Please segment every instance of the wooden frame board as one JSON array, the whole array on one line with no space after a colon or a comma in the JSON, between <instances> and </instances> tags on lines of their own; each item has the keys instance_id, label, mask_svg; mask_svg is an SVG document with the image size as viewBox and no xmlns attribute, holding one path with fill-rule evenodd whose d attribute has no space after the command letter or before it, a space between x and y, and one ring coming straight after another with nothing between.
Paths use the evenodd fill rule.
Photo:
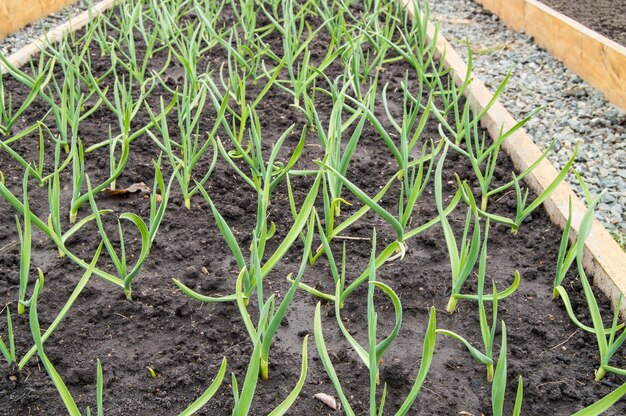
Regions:
<instances>
[{"instance_id":1,"label":"wooden frame board","mask_svg":"<svg viewBox=\"0 0 626 416\"><path fill-rule=\"evenodd\" d=\"M546 49L555 57L597 89L603 92L608 101L621 108L626 110L626 47L592 30L572 19L536 0L474 0L487 10L500 17L508 26L517 31L523 31L528 35L533 37L535 42Z\"/></svg>"},{"instance_id":2,"label":"wooden frame board","mask_svg":"<svg viewBox=\"0 0 626 416\"><path fill-rule=\"evenodd\" d=\"M60 10L64 7L76 2L76 0L2 0L0 3L0 38L4 38L9 34L22 28L28 24L38 20Z\"/></svg>"},{"instance_id":3,"label":"wooden frame board","mask_svg":"<svg viewBox=\"0 0 626 416\"><path fill-rule=\"evenodd\" d=\"M19 50L8 57L8 61L13 65L18 67L28 62L32 56L41 50L45 46L47 42L54 42L62 39L65 34L71 31L75 31L83 27L88 23L90 18L89 11L85 11L65 23L60 25ZM117 0L103 0L92 7L92 17L96 17L103 12L113 7ZM6 69L0 62L0 73L5 73Z\"/></svg>"}]
</instances>

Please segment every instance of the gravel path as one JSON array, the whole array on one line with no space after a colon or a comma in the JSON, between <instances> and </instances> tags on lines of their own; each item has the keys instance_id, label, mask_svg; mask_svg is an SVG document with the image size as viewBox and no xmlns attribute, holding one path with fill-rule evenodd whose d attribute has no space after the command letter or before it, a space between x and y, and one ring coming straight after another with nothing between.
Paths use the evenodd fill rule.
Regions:
<instances>
[{"instance_id":1,"label":"gravel path","mask_svg":"<svg viewBox=\"0 0 626 416\"><path fill-rule=\"evenodd\" d=\"M588 84L541 48L532 43L530 38L509 29L497 18L472 1L464 0L429 0L431 7L431 21L441 23L441 32L463 57L467 59L467 41L473 52L474 73L491 89L495 90L508 71L512 69L512 75L505 91L500 99L511 114L519 120L535 107L546 106L536 117L528 122L526 130L543 150L556 137L557 143L549 158L556 167L565 165L576 142L580 141L579 154L573 166L583 177L593 195L604 189L608 190L598 207L596 216L624 247L626 236L626 114L604 100L603 95ZM580 188L572 175L570 182L581 198Z\"/></svg>"},{"instance_id":2,"label":"gravel path","mask_svg":"<svg viewBox=\"0 0 626 416\"><path fill-rule=\"evenodd\" d=\"M7 55L17 52L21 48L31 42L38 37L42 35L47 31L69 20L69 17L73 17L86 10L89 3L85 0L79 0L73 5L68 6L55 13L51 14L46 18L32 23L0 40L0 53Z\"/></svg>"}]
</instances>

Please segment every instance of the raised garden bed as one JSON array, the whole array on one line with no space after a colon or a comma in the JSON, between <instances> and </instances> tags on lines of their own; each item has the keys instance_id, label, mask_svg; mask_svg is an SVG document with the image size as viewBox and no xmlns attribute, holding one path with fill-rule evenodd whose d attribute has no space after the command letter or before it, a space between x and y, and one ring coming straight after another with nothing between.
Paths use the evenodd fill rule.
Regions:
<instances>
[{"instance_id":1,"label":"raised garden bed","mask_svg":"<svg viewBox=\"0 0 626 416\"><path fill-rule=\"evenodd\" d=\"M541 2L537 0L515 0L511 1L493 0L475 0L488 10L499 16L504 22L515 30L524 31L527 35L532 36L537 44L545 48L554 56L596 88L604 93L608 100L622 109L626 109L626 89L622 81L626 76L626 47L617 40L613 40L585 26L586 21L577 21L579 14L570 11L587 2L569 2L565 9L552 9L549 5L563 4L567 2ZM618 12L624 5L616 5L617 9L611 9L612 15L608 17L619 27L619 21L624 17ZM605 10L604 5L611 1L598 5L600 10ZM563 10L564 14L556 10ZM595 15L602 15L601 11ZM618 29L612 33L619 33Z\"/></svg>"},{"instance_id":2,"label":"raised garden bed","mask_svg":"<svg viewBox=\"0 0 626 416\"><path fill-rule=\"evenodd\" d=\"M163 117L170 125L161 129L151 123L148 107L155 115L173 99L175 87L182 98L192 86L182 64L164 48L152 53L146 67L161 73L131 121L131 133L147 125L152 135L137 135L114 191L99 192L77 210L78 221L91 213L90 202L113 212L102 214L103 230L91 220L65 242L66 256L60 259L58 246L33 225L31 268L25 299L31 298L40 267L45 277L45 286L23 316L16 313L20 278L20 244L14 218L23 216L3 198L0 204L0 302L11 307L18 360L33 346L34 305L43 330L50 325L84 274L70 254L90 263L105 230L119 256L116 218L129 211L148 221L151 205L167 208L142 269L132 283L132 301L119 286L93 275L42 349L64 380L81 410L96 404L96 358L103 364L105 414L178 414L203 393L218 371L223 356L241 388L255 348L235 302L205 303L183 294L171 278L206 296L233 295L240 268L220 232L208 201L198 192L190 198L189 208L176 178L170 195L152 188L155 172L152 160L159 160L165 135L180 143L179 107ZM552 285L561 233L539 206L513 236L508 225L490 222L485 293L491 293L492 278L500 292L512 284L516 269L522 275L517 291L498 302L498 319L506 322L508 338L508 386L504 414L512 414L518 375L524 376L523 414L571 414L600 399L624 382L611 373L600 383L593 380L599 361L595 337L573 325L561 302L552 300ZM380 395L387 382L386 414L395 412L408 396L420 366L429 308L436 306L437 328L458 332L482 351L477 302L460 299L455 313L445 313L452 278L442 225L436 224L406 241L405 257L385 263L376 270L376 279L389 285L402 302L402 328L380 363ZM329 226L330 210L325 211L319 166L312 161L326 157L318 132L327 132L331 118L341 109L345 123L351 112L319 90L314 97L320 124L310 131L306 114L294 105L294 95L277 84L264 90L277 63L266 50L257 56L264 58L268 73L245 83L248 103L267 92L256 105L264 158L256 169L262 169L272 145L290 128L277 159L286 167L297 148L303 151L289 175L272 190L266 224L275 223L275 235L268 241L261 264L265 264L294 226L290 186L296 211L300 209L319 185L315 206L323 229ZM380 104L382 88L385 84L390 114L402 118L404 81L425 106L431 94L437 109L445 105L438 94L419 89L419 74L391 51L364 78L364 97L374 78L378 83L374 114L382 127L377 131L367 118L345 176L370 198L391 184L379 204L396 213L403 181L393 179L400 167L380 135L396 131ZM334 414L328 407L312 397L319 392L338 397L313 343L313 318L318 299L300 288L288 308L270 350L269 381L259 380L249 414L267 414L284 400L300 378L301 348L308 333L308 376L289 414ZM462 344L438 334L431 369L410 414L493 414L490 383L485 378L485 366L473 360ZM224 124L213 130L221 103L206 102L199 119L199 140L203 143L210 131L226 145L203 187L232 232L248 262L260 195L234 168L251 171L241 158L225 163L234 149ZM20 372L15 364L0 366L0 414L64 414L65 406L35 353ZM338 328L333 302L326 300L320 306L323 333L330 356L355 414L368 413L370 372ZM347 285L368 269L374 227L378 254L399 236L387 219L370 211L328 243L339 265L344 242ZM460 189L455 174L476 193L478 183L470 162L450 147L444 161L440 148L420 198L404 228L408 231L439 217L433 184L440 175L444 208ZM299 274L307 232L314 232L312 250L320 245L319 229L315 225L296 234L293 244L262 282L266 297L273 293L279 303L292 287L285 277ZM43 173L54 171L54 141L60 133L44 97L38 96L2 140L42 120L51 130L43 129ZM115 136L120 120L104 103L80 123L77 132L85 150ZM351 334L367 348L367 289L364 283L347 297L340 313ZM115 86L111 57L94 42L86 55L104 97L112 100ZM227 74L228 42L217 44L197 55L199 80L206 72L224 94L219 78L220 68ZM302 282L330 295L335 291L329 260L323 255L303 271ZM373 10L355 4L345 13L350 37L371 61L373 48L360 34ZM86 153L84 169L93 188L110 178L109 146ZM20 201L25 167L5 150L0 157L5 186ZM68 230L73 179L71 162L59 175L61 230ZM29 210L45 221L50 211L48 185L39 187L34 177L28 181ZM395 320L393 303L377 288L375 295L379 340L392 330ZM229 377L198 414L229 414L234 407ZM8 146L26 161L40 161L39 128ZM579 276L570 272L564 282L577 316L589 323ZM141 255L141 237L129 221L122 219L129 269ZM515 218L515 192L504 192L489 199L490 214ZM321 29L309 46L311 65L318 66L332 50L329 33ZM345 186L341 195L353 206L343 205L335 226L363 207L355 191ZM441 141L438 119L432 115L426 122L413 156L431 139ZM463 200L445 217L459 239L468 209ZM4 76L5 91L12 91L14 103L22 103L31 91L10 76ZM510 181L511 160L499 154L493 188ZM194 169L194 178L200 181L211 168L213 152L211 144ZM285 47L276 27L262 39L280 57ZM214 24L218 29L238 28L228 4ZM117 271L104 248L98 264L99 274L117 276ZM345 72L341 59L335 59L322 71L331 82ZM123 75L128 43L120 43L116 70L118 89ZM195 9L190 5L180 23L196 29L198 14L212 9ZM109 15L112 22L132 18L132 4ZM137 31L134 36L138 62L142 62L147 48ZM478 266L463 287L463 293L476 293ZM254 289L247 307L256 325L258 299ZM325 20L313 12L305 16L312 32ZM160 158L166 186L173 173L167 157ZM610 320L610 301L598 293L602 314ZM273 22L263 11L255 13L258 29ZM285 67L275 77L283 87L292 85ZM60 86L67 77L59 64L51 72ZM155 10L148 7L145 28L150 34ZM352 122L344 133L344 148L359 122ZM605 414L623 414L626 409L621 401ZM501 345L501 325L497 325L494 358ZM142 182L149 184L135 192L119 191ZM617 354L610 364L623 368L623 354ZM315 87L331 88L320 74ZM97 104L97 94L86 102L85 110ZM392 3L389 16L404 16ZM254 124L246 123L245 147ZM234 97L227 103L240 116ZM141 90L136 83L132 94L136 101ZM326 167L325 180L337 178ZM88 194L86 178L80 193ZM1 327L0 334L7 340L6 326ZM346 98L353 111L361 108ZM390 137L397 147L399 132ZM442 115L453 124L452 113ZM278 6L277 20L284 16ZM484 218L479 224L484 236Z\"/></svg>"},{"instance_id":3,"label":"raised garden bed","mask_svg":"<svg viewBox=\"0 0 626 416\"><path fill-rule=\"evenodd\" d=\"M571 1L553 0L542 0L543 3L571 18L624 46L626 46L626 4L618 0L602 0L598 1L582 0Z\"/></svg>"}]
</instances>

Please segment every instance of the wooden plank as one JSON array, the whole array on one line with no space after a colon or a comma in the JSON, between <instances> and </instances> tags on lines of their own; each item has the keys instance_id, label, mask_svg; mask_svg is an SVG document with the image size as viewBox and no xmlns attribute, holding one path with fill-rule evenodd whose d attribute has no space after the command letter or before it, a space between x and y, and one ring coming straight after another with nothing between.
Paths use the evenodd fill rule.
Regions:
<instances>
[{"instance_id":1,"label":"wooden plank","mask_svg":"<svg viewBox=\"0 0 626 416\"><path fill-rule=\"evenodd\" d=\"M525 21L524 17L525 7L525 0L498 0L474 0L478 3L481 4L484 8L500 18L507 25L517 31L523 30Z\"/></svg>"},{"instance_id":2,"label":"wooden plank","mask_svg":"<svg viewBox=\"0 0 626 416\"><path fill-rule=\"evenodd\" d=\"M90 16L89 11L85 11L67 22L53 29L8 57L8 61L13 65L18 67L28 62L33 55L37 53L50 42L55 42L61 40L66 33L78 30L86 25L89 21ZM92 7L92 16L94 18L103 12L111 8L116 4L118 0L103 0ZM0 73L6 73L6 68L0 62Z\"/></svg>"},{"instance_id":3,"label":"wooden plank","mask_svg":"<svg viewBox=\"0 0 626 416\"><path fill-rule=\"evenodd\" d=\"M517 31L523 31L534 38L535 43L545 48L556 58L562 61L566 66L603 93L608 101L621 108L626 110L626 47L592 30L570 18L536 0L474 0L489 11L500 17L508 26Z\"/></svg>"},{"instance_id":4,"label":"wooden plank","mask_svg":"<svg viewBox=\"0 0 626 416\"><path fill-rule=\"evenodd\" d=\"M75 0L2 0L0 7L0 38L4 38L9 34L22 28L28 24L45 17L77 1Z\"/></svg>"},{"instance_id":5,"label":"wooden plank","mask_svg":"<svg viewBox=\"0 0 626 416\"><path fill-rule=\"evenodd\" d=\"M525 4L524 0L509 0L506 4L506 6L501 6L500 11L498 15L506 24L514 30L519 31L524 30L525 20Z\"/></svg>"},{"instance_id":6,"label":"wooden plank","mask_svg":"<svg viewBox=\"0 0 626 416\"><path fill-rule=\"evenodd\" d=\"M525 15L525 31L529 36L533 36L536 43L545 48L554 56L596 88L604 93L608 101L626 110L626 48L588 28L568 17L535 0L526 0Z\"/></svg>"},{"instance_id":7,"label":"wooden plank","mask_svg":"<svg viewBox=\"0 0 626 416\"><path fill-rule=\"evenodd\" d=\"M591 232L585 243L583 262L585 270L594 277L594 284L611 299L612 305L616 306L621 294L626 293L626 254L599 222L595 219ZM585 205L576 195L569 184L563 182L543 204L553 223L563 227L567 219L569 201L571 197L573 218L570 239L574 240L586 209ZM516 168L520 171L524 170L541 156L541 151L524 130L520 129L503 143L503 148L510 156ZM451 69L456 85L462 85L468 66L448 41L439 34L437 41L438 56L443 57L445 67ZM517 123L501 103L496 102L481 120L481 124L487 129L492 137L497 137L501 129L508 130ZM558 172L550 162L545 159L524 179L537 195L547 188L557 176ZM465 92L473 107L478 111L484 109L494 96L476 76L472 73L473 81ZM435 33L435 27L429 23L428 36L432 39ZM620 313L626 314L626 302L622 302ZM408 11L413 16L413 9L409 4Z\"/></svg>"}]
</instances>

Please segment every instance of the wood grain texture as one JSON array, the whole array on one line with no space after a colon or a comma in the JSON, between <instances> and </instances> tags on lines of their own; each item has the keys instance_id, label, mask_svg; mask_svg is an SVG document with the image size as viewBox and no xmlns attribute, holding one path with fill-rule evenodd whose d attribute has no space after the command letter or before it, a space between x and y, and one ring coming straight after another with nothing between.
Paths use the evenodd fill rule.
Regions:
<instances>
[{"instance_id":1,"label":"wood grain texture","mask_svg":"<svg viewBox=\"0 0 626 416\"><path fill-rule=\"evenodd\" d=\"M0 3L0 38L4 38L9 34L22 28L28 24L45 17L52 13L60 10L64 7L76 2L76 0L2 0Z\"/></svg>"},{"instance_id":2,"label":"wood grain texture","mask_svg":"<svg viewBox=\"0 0 626 416\"><path fill-rule=\"evenodd\" d=\"M592 30L572 19L536 0L474 0L487 10L500 17L508 26L517 31L524 31L528 35L533 37L535 42L546 49L556 58L562 61L566 66L603 93L608 101L621 108L626 110L626 47Z\"/></svg>"},{"instance_id":3,"label":"wood grain texture","mask_svg":"<svg viewBox=\"0 0 626 416\"><path fill-rule=\"evenodd\" d=\"M481 4L484 8L500 18L502 20L510 27L516 31L520 31L524 29L525 19L524 15L525 11L525 0L474 0L478 3Z\"/></svg>"},{"instance_id":4,"label":"wood grain texture","mask_svg":"<svg viewBox=\"0 0 626 416\"><path fill-rule=\"evenodd\" d=\"M46 46L47 42L54 42L62 39L65 34L71 31L75 31L85 26L89 21L89 11L86 11L74 17L66 23L62 24L51 30L45 35L43 35L31 43L27 45L8 57L8 61L14 66L18 67L28 62L33 55L37 53ZM94 18L104 11L113 7L118 0L103 0L92 7L92 17ZM7 69L0 62L0 73L6 73Z\"/></svg>"},{"instance_id":5,"label":"wood grain texture","mask_svg":"<svg viewBox=\"0 0 626 416\"><path fill-rule=\"evenodd\" d=\"M594 279L594 284L611 299L613 306L617 305L620 295L626 292L626 254L599 222L594 220L592 230L585 243L583 262L584 268ZM574 240L586 209L585 205L576 195L569 184L563 182L543 204L552 221L562 228L567 221L569 200L572 199L572 229L569 240ZM541 156L541 151L525 131L520 129L503 143L502 147L510 156L516 168L520 171L524 170ZM449 42L439 34L437 41L437 51L444 61L445 67L451 69L456 84L461 85L467 72L467 65ZM489 110L480 122L486 128L492 137L497 137L501 129L508 130L516 124L515 118L497 101ZM557 176L558 172L548 160L544 159L524 180L536 194L543 192ZM473 80L465 93L474 109L478 111L484 109L494 96L476 76L472 74ZM427 34L432 39L435 33L435 27L430 23ZM622 302L621 313L626 314L626 302ZM409 3L406 7L412 16L413 10ZM615 57L608 57L610 62Z\"/></svg>"},{"instance_id":6,"label":"wood grain texture","mask_svg":"<svg viewBox=\"0 0 626 416\"><path fill-rule=\"evenodd\" d=\"M533 36L536 43L545 48L554 56L604 94L609 101L626 110L626 48L590 29L570 18L535 0L526 0L525 13L525 31L529 36Z\"/></svg>"}]
</instances>

